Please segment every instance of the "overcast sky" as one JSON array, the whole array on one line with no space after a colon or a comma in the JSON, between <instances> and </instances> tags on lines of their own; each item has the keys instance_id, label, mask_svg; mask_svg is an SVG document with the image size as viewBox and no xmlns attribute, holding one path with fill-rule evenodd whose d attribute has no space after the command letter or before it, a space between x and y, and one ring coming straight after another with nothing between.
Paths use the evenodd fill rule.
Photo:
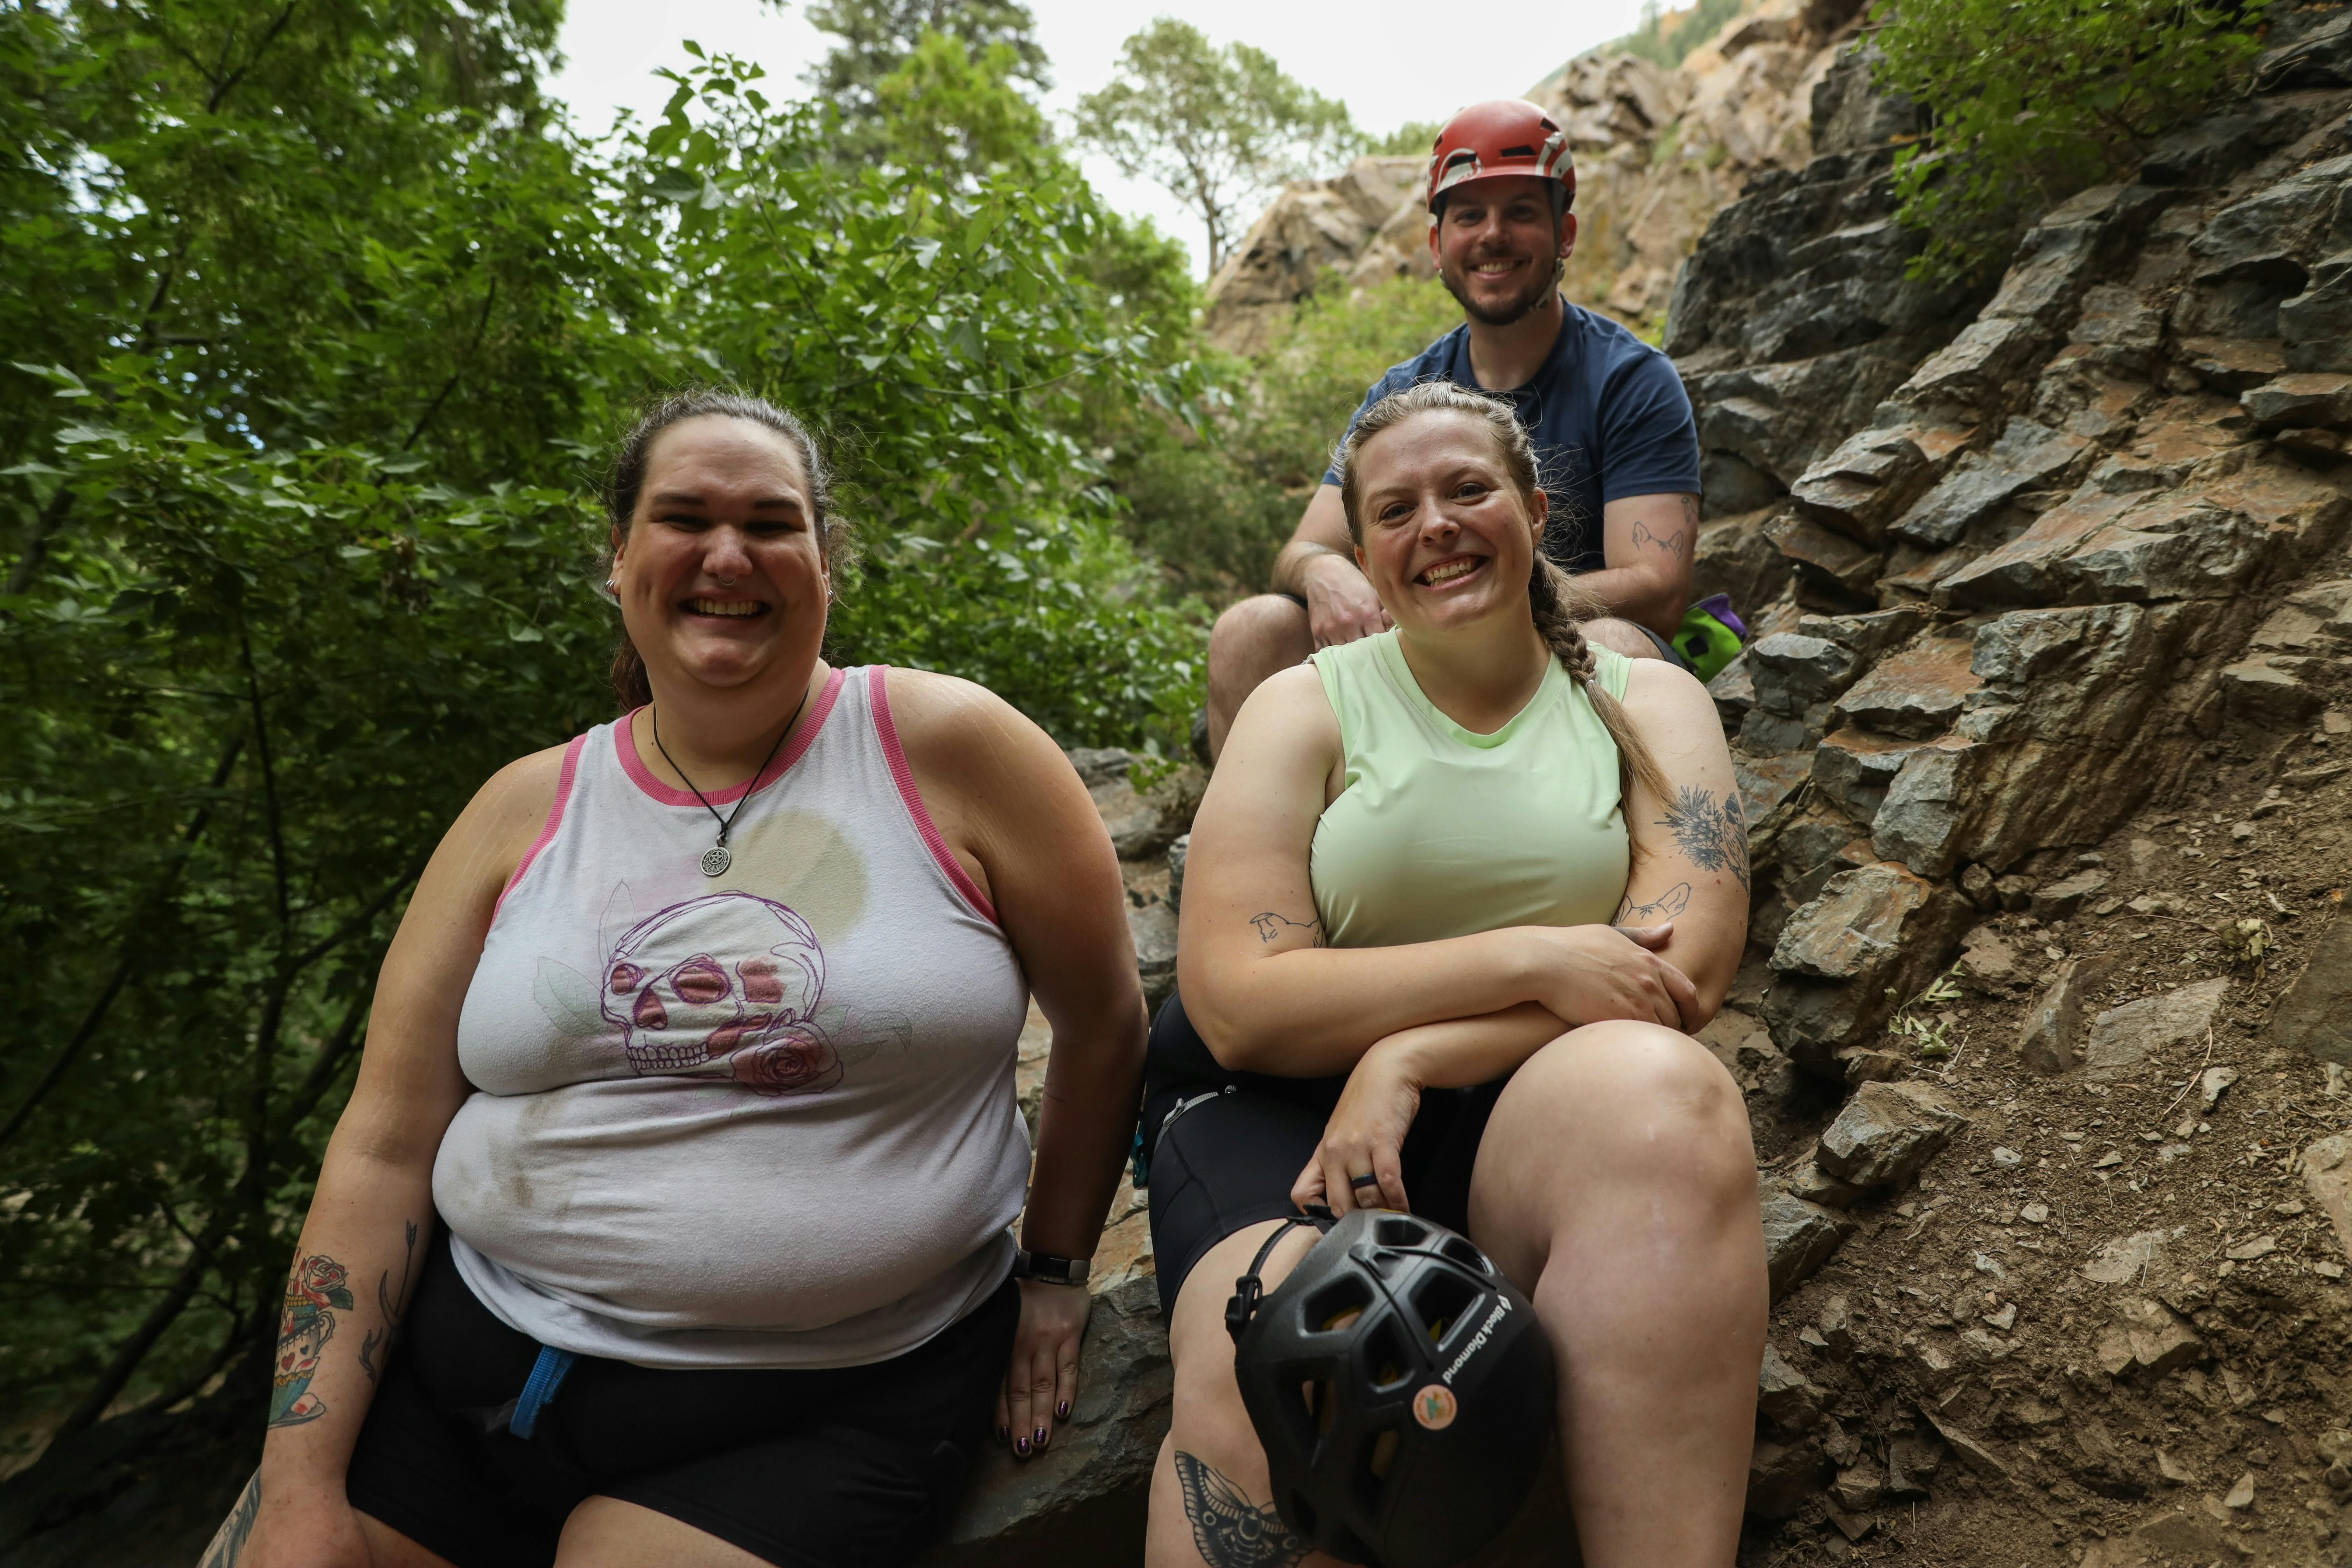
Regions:
<instances>
[{"instance_id":1,"label":"overcast sky","mask_svg":"<svg viewBox=\"0 0 2352 1568\"><path fill-rule=\"evenodd\" d=\"M1244 41L1268 52L1295 79L1346 103L1359 126L1377 134L1409 121L1440 119L1465 103L1522 92L1570 56L1633 29L1640 0L1587 0L1559 6L1512 6L1480 14L1496 19L1481 26L1466 13L1392 0L1188 0L1180 13L1216 42ZM552 83L583 130L601 133L624 106L649 119L667 100L667 87L651 73L684 62L682 38L758 61L782 87L798 89L803 70L826 51L828 40L807 23L797 5L780 10L755 0L570 0L559 45L566 63ZM1075 100L1108 81L1122 41L1171 6L1132 0L1029 0L1055 84L1045 103L1065 127ZM1127 180L1105 161L1090 157L1084 161L1088 177L1116 207L1152 217L1191 247L1197 270L1205 250L1202 226L1157 186Z\"/></svg>"}]
</instances>

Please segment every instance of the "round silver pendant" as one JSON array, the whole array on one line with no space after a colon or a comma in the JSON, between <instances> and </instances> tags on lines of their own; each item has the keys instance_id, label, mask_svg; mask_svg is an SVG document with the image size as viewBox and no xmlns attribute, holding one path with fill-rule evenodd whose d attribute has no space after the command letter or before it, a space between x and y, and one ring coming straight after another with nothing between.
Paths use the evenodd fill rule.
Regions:
<instances>
[{"instance_id":1,"label":"round silver pendant","mask_svg":"<svg viewBox=\"0 0 2352 1568\"><path fill-rule=\"evenodd\" d=\"M699 862L701 871L707 877L717 877L724 873L731 863L731 854L724 845L715 845L701 856Z\"/></svg>"}]
</instances>

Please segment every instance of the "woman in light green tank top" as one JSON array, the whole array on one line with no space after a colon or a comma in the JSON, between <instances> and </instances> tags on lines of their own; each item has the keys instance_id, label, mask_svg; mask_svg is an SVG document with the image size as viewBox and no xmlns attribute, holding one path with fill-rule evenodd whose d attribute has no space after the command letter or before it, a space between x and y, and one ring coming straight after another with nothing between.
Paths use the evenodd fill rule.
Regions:
<instances>
[{"instance_id":1,"label":"woman in light green tank top","mask_svg":"<svg viewBox=\"0 0 2352 1568\"><path fill-rule=\"evenodd\" d=\"M1341 454L1342 495L1358 559L1395 626L1265 681L1239 714L1192 831L1180 936L1180 994L1154 1026L1146 1130L1159 1130L1150 1194L1177 1379L1173 1428L1155 1477L1147 1561L1155 1567L1227 1562L1236 1510L1256 1510L1258 1532L1281 1542L1264 1453L1238 1395L1222 1310L1230 1287L1292 1202L1412 1208L1461 1226L1533 1299L1560 1366L1559 1415L1570 1499L1588 1564L1730 1564L1739 1534L1767 1303L1753 1152L1739 1091L1692 1035L1723 1001L1745 941L1746 826L1719 722L1706 690L1683 669L1593 648L1578 630L1579 593L1539 548L1548 510L1527 438L1502 405L1441 383L1398 393L1364 415ZM1262 1274L1268 1290L1308 1248L1311 1230L1284 1239ZM1475 1150L1465 1182L1425 1150L1466 1139Z\"/></svg>"}]
</instances>

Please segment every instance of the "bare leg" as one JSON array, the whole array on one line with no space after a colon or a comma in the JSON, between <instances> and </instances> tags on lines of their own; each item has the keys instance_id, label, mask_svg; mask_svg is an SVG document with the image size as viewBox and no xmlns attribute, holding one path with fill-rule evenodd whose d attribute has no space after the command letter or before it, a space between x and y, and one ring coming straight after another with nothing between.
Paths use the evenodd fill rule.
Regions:
<instances>
[{"instance_id":1,"label":"bare leg","mask_svg":"<svg viewBox=\"0 0 2352 1568\"><path fill-rule=\"evenodd\" d=\"M1578 1533L1590 1568L1727 1568L1735 1557L1742 1516L1768 1300L1751 1140L1742 1100L1724 1068L1695 1040L1654 1025L1613 1021L1573 1030L1529 1058L1503 1093L1480 1146L1469 1207L1473 1234L1506 1273L1528 1288L1559 1355L1559 1428Z\"/></svg>"},{"instance_id":2,"label":"bare leg","mask_svg":"<svg viewBox=\"0 0 2352 1568\"><path fill-rule=\"evenodd\" d=\"M658 1511L608 1497L592 1496L572 1510L559 1542L556 1568L635 1568L658 1563L665 1568L765 1568L764 1559Z\"/></svg>"},{"instance_id":3,"label":"bare leg","mask_svg":"<svg viewBox=\"0 0 2352 1568\"><path fill-rule=\"evenodd\" d=\"M1663 658L1656 646L1640 627L1630 622L1612 617L1584 622L1581 628L1588 641L1597 646L1608 647L1629 658L1657 659Z\"/></svg>"},{"instance_id":4,"label":"bare leg","mask_svg":"<svg viewBox=\"0 0 2352 1568\"><path fill-rule=\"evenodd\" d=\"M1265 1453L1241 1400L1234 1374L1234 1346L1222 1315L1233 1286L1278 1221L1266 1221L1225 1238L1194 1265L1180 1292L1169 1332L1174 1375L1172 1429L1162 1444L1150 1484L1146 1568L1339 1568L1337 1560L1311 1551L1289 1531L1274 1508ZM1311 1248L1318 1233L1300 1228L1279 1243L1262 1275L1269 1292Z\"/></svg>"},{"instance_id":5,"label":"bare leg","mask_svg":"<svg viewBox=\"0 0 2352 1568\"><path fill-rule=\"evenodd\" d=\"M1234 720L1250 693L1269 676L1307 659L1314 651L1307 610L1296 601L1280 595L1264 595L1241 601L1225 611L1213 626L1208 657L1208 742L1212 759L1219 754Z\"/></svg>"}]
</instances>

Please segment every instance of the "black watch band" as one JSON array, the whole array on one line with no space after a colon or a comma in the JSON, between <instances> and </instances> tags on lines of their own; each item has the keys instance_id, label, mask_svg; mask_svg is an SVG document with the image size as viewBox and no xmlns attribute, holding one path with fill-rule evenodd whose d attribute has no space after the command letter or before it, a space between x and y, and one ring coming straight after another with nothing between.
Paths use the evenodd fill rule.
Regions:
<instances>
[{"instance_id":1,"label":"black watch band","mask_svg":"<svg viewBox=\"0 0 2352 1568\"><path fill-rule=\"evenodd\" d=\"M1063 1258L1017 1248L1013 1273L1015 1278L1061 1285L1082 1286L1087 1281L1090 1259Z\"/></svg>"}]
</instances>

